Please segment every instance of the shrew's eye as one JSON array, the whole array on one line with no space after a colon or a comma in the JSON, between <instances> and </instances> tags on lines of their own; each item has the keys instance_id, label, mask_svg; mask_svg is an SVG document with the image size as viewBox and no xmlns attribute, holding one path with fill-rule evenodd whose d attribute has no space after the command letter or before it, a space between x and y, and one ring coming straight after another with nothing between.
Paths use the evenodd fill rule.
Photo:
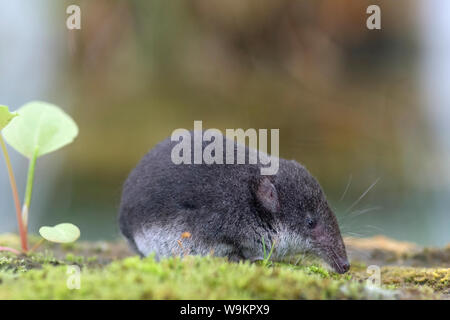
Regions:
<instances>
[{"instance_id":1,"label":"shrew's eye","mask_svg":"<svg viewBox=\"0 0 450 320\"><path fill-rule=\"evenodd\" d=\"M313 218L308 217L306 223L307 221L307 225L309 229L313 229L316 225L317 224L316 220L312 219Z\"/></svg>"}]
</instances>

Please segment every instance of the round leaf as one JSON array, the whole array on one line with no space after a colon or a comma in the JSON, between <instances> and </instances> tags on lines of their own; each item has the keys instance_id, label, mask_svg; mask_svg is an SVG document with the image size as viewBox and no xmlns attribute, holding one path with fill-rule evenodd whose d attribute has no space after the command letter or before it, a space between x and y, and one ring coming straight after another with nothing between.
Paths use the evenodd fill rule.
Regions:
<instances>
[{"instance_id":1,"label":"round leaf","mask_svg":"<svg viewBox=\"0 0 450 320\"><path fill-rule=\"evenodd\" d=\"M21 107L17 112L21 116L13 119L10 123L3 131L4 138L10 145L20 153L29 158L32 158L37 149L37 157L55 151L72 142L78 134L78 127L71 117L58 107L49 103L36 101L28 103Z\"/></svg>"},{"instance_id":2,"label":"round leaf","mask_svg":"<svg viewBox=\"0 0 450 320\"><path fill-rule=\"evenodd\" d=\"M80 235L80 231L78 227L70 223L62 223L53 227L45 226L41 227L39 230L40 235L45 239L52 242L61 243L68 243L76 241Z\"/></svg>"},{"instance_id":3,"label":"round leaf","mask_svg":"<svg viewBox=\"0 0 450 320\"><path fill-rule=\"evenodd\" d=\"M0 130L1 130L6 127L11 120L18 115L15 113L11 113L8 108L9 107L5 106L0 105Z\"/></svg>"}]
</instances>

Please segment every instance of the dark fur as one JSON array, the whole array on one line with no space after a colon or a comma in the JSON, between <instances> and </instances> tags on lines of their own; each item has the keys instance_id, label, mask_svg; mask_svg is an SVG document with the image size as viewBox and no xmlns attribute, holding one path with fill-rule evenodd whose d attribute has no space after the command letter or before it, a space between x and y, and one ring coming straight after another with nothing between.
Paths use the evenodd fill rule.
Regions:
<instances>
[{"instance_id":1,"label":"dark fur","mask_svg":"<svg viewBox=\"0 0 450 320\"><path fill-rule=\"evenodd\" d=\"M130 174L124 186L120 210L119 222L121 231L136 251L144 255L151 253L140 251L136 242L137 234L140 234L140 245L160 256L179 254L184 251L191 254L207 254L211 252L234 260L249 259L254 260L263 258L262 238L269 249L274 242L274 251L273 258L280 259L284 256L311 251L322 257L338 272L346 272L349 268L345 249L335 217L328 204L319 184L302 165L296 162L280 159L280 168L275 176L260 176L260 165L226 165L187 164L175 165L171 160L172 147L178 142L171 142L169 137L153 148ZM175 240L181 238L182 232L190 232L191 238L182 239L181 245Z\"/></svg>"}]
</instances>

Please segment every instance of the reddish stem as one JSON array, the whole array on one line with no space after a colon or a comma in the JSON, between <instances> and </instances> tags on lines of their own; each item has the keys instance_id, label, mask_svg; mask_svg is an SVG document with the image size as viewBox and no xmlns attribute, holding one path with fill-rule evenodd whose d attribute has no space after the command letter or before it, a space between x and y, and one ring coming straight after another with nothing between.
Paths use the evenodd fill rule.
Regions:
<instances>
[{"instance_id":1,"label":"reddish stem","mask_svg":"<svg viewBox=\"0 0 450 320\"><path fill-rule=\"evenodd\" d=\"M20 255L20 252L17 250L12 248L6 247L4 247L0 246L0 251L7 251L15 254Z\"/></svg>"},{"instance_id":2,"label":"reddish stem","mask_svg":"<svg viewBox=\"0 0 450 320\"><path fill-rule=\"evenodd\" d=\"M17 190L17 186L9 156L6 146L0 133L0 144L4 154L5 160L7 166L10 183L15 205L18 224L21 241L22 250L26 253L28 251L27 238L27 231L24 225L22 217L21 206Z\"/></svg>"}]
</instances>

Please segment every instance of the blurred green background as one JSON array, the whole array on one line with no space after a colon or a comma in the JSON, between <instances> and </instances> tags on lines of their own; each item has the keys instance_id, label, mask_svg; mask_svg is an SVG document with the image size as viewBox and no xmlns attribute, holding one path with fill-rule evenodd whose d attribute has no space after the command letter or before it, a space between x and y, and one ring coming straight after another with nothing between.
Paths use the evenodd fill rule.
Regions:
<instances>
[{"instance_id":1,"label":"blurred green background","mask_svg":"<svg viewBox=\"0 0 450 320\"><path fill-rule=\"evenodd\" d=\"M280 128L280 156L299 160L318 178L339 218L345 235L360 237L381 234L426 245L445 245L450 239L450 2L443 0L317 0L260 0L120 1L0 0L0 102L14 110L30 100L45 100L62 106L78 123L81 132L75 143L60 152L38 160L30 222L33 233L42 225L53 225L67 220L80 226L83 240L115 239L119 237L116 220L122 184L129 172L149 149L177 128L192 128L194 120L203 120L203 128ZM15 217L5 168L0 164L0 232L16 231ZM382 30L366 29L366 7L375 3L381 7ZM66 6L77 3L81 9L81 30L67 30ZM20 189L24 189L27 161L11 150Z\"/></svg>"}]
</instances>

